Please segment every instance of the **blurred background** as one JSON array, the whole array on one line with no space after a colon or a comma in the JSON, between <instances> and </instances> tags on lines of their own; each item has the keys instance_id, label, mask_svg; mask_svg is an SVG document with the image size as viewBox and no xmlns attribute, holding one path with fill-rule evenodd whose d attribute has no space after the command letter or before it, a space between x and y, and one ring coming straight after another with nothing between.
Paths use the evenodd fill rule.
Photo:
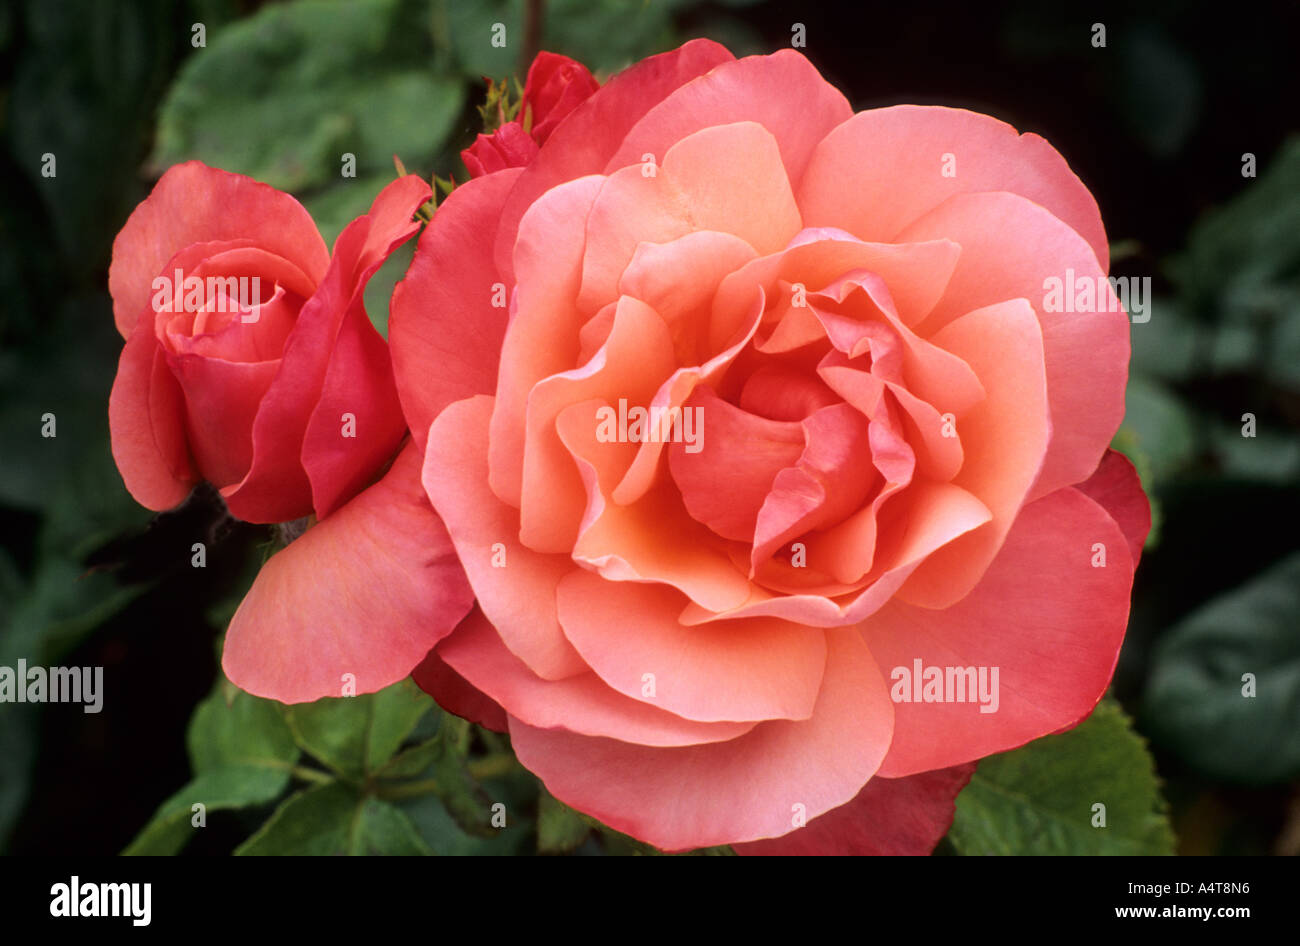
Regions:
<instances>
[{"instance_id":1,"label":"blurred background","mask_svg":"<svg viewBox=\"0 0 1300 946\"><path fill-rule=\"evenodd\" d=\"M167 165L192 157L261 179L300 198L331 241L392 177L394 152L412 172L466 178L458 155L479 129L484 76L524 75L530 43L581 59L603 78L637 59L704 35L742 55L790 46L794 24L804 24L807 55L858 109L909 102L970 107L1047 137L1097 197L1113 248L1112 275L1152 277L1151 320L1134 326L1128 413L1115 444L1134 459L1155 507L1155 526L1137 575L1132 618L1112 693L1150 749L1180 854L1295 854L1300 851L1300 493L1300 162L1295 83L1300 4L1092 3L1076 15L1030 0L977 4L652 0L548 0L537 31L529 31L523 0L301 0L297 2L29 0L0 7L0 175L0 665L104 666L104 712L85 715L80 705L0 704L0 852L107 854L122 852L201 765L191 715L205 697L215 714L242 706L218 679L219 637L269 545L269 530L230 521L209 493L162 517L135 506L109 455L106 405L120 350L106 284L112 238ZM621 851L618 840L558 814L525 775L497 767L481 733L450 733L434 708L393 744L439 732L459 740L472 769L525 812L509 839L488 841L458 819L455 797L404 810L436 851ZM266 820L283 786L232 803L184 848L187 853L228 853ZM386 326L386 298L409 260L414 241L374 279L366 301L377 326ZM207 568L191 568L191 542L207 543ZM357 177L339 177L342 153L356 154ZM506 24L507 47L490 45L492 23ZM1256 674L1256 696L1242 697L1242 673ZM44 414L56 415L57 437L41 436ZM1094 23L1105 24L1106 47L1093 46ZM42 176L44 154L56 155L56 175ZM1244 414L1254 415L1254 437L1243 436ZM311 726L290 720L295 739Z\"/></svg>"}]
</instances>

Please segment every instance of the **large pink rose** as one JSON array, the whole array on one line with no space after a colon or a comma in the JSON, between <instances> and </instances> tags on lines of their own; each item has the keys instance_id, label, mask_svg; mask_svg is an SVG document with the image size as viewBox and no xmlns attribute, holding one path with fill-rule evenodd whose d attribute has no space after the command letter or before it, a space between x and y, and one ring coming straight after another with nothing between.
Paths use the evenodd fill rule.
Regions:
<instances>
[{"instance_id":1,"label":"large pink rose","mask_svg":"<svg viewBox=\"0 0 1300 946\"><path fill-rule=\"evenodd\" d=\"M1090 712L1108 684L1125 628L1133 570L1150 518L1132 467L1106 447L1122 416L1128 354L1127 316L1108 301L1106 236L1091 195L1046 141L967 110L904 106L857 113L795 50L737 60L714 42L696 41L620 73L558 123L531 163L470 180L440 206L393 301L390 338L401 404L423 459L422 482L464 568L478 604L415 674L446 708L509 732L517 755L560 800L665 850L740 842L742 850L928 851L944 832L973 761L1070 726ZM1095 282L1103 302L1085 313L1047 311L1045 281L1067 277ZM420 564L418 544L402 541L390 558Z\"/></svg>"}]
</instances>

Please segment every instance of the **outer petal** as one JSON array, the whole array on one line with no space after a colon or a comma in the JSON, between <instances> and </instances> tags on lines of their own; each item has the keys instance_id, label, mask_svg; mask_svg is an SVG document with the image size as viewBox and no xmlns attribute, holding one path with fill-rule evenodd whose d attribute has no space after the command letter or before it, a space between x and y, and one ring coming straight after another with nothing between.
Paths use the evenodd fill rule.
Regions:
<instances>
[{"instance_id":1,"label":"outer petal","mask_svg":"<svg viewBox=\"0 0 1300 946\"><path fill-rule=\"evenodd\" d=\"M1010 749L1073 724L1093 709L1109 683L1126 627L1133 570L1124 534L1103 508L1072 487L1025 507L993 564L973 592L947 610L930 610L892 601L860 626L883 672L893 678L894 668L935 667L987 667L988 692L997 692L997 710L983 713L979 702L896 702L895 738L881 773L892 778L962 763ZM1106 567L1093 567L1095 542L1106 546ZM998 685L994 691L991 668L998 668Z\"/></svg>"},{"instance_id":2,"label":"outer petal","mask_svg":"<svg viewBox=\"0 0 1300 946\"><path fill-rule=\"evenodd\" d=\"M494 393L509 309L493 305L494 286L501 280L490 255L503 203L522 170L511 169L467 182L454 190L438 208L420 237L415 257L404 279L397 284L391 302L389 341L398 391L403 410L417 444L423 447L431 421L449 404L474 395Z\"/></svg>"},{"instance_id":3,"label":"outer petal","mask_svg":"<svg viewBox=\"0 0 1300 946\"><path fill-rule=\"evenodd\" d=\"M684 83L734 57L721 44L699 38L676 49L643 60L615 76L565 118L549 135L546 145L526 171L503 208L495 248L495 261L507 284L514 282L513 255L515 234L525 213L542 194L559 184L602 171L609 158L616 152L630 128L652 107Z\"/></svg>"},{"instance_id":4,"label":"outer petal","mask_svg":"<svg viewBox=\"0 0 1300 946\"><path fill-rule=\"evenodd\" d=\"M957 196L910 226L900 236L907 240L924 240L942 236L962 243L962 251L944 295L921 328L932 332L973 309L1014 298L1029 299L1041 324L1052 426L1051 442L1031 499L1085 479L1096 466L1122 420L1129 351L1129 323L1086 242L1041 207L1013 194L988 193ZM1051 312L1046 309L1048 279L1073 280L1090 282L1101 290L1094 312Z\"/></svg>"},{"instance_id":5,"label":"outer petal","mask_svg":"<svg viewBox=\"0 0 1300 946\"><path fill-rule=\"evenodd\" d=\"M508 722L505 711L493 700L466 680L446 663L435 648L429 652L425 659L412 673L413 680L444 709L469 721L500 733L507 732ZM475 607L456 629L464 628L467 623L482 617Z\"/></svg>"},{"instance_id":6,"label":"outer petal","mask_svg":"<svg viewBox=\"0 0 1300 946\"><path fill-rule=\"evenodd\" d=\"M733 846L736 854L753 856L904 856L929 854L951 826L955 813L955 798L968 782L975 769L973 763L900 778L873 777L852 801L813 820L804 827L781 837Z\"/></svg>"},{"instance_id":7,"label":"outer petal","mask_svg":"<svg viewBox=\"0 0 1300 946\"><path fill-rule=\"evenodd\" d=\"M368 214L351 223L336 242L331 270L318 292L342 289L334 302L344 311L330 350L320 396L307 426L302 447L302 463L311 483L314 508L318 517L326 517L367 484L400 443L406 431L395 386L389 348L370 321L364 307L364 291L369 280L396 248L409 239L421 226L412 215L432 195L428 184L416 175L407 175L386 186L374 201ZM344 414L353 419L350 435L344 436ZM330 276L336 271L345 274L337 284Z\"/></svg>"},{"instance_id":8,"label":"outer petal","mask_svg":"<svg viewBox=\"0 0 1300 946\"><path fill-rule=\"evenodd\" d=\"M605 173L642 161L644 153L654 154L658 161L677 142L708 127L746 121L758 122L776 138L789 181L798 183L814 149L825 135L854 114L843 94L828 83L802 54L790 48L767 55L757 55L721 64L706 74L685 83L648 112L632 127L623 143L604 168Z\"/></svg>"},{"instance_id":9,"label":"outer petal","mask_svg":"<svg viewBox=\"0 0 1300 946\"><path fill-rule=\"evenodd\" d=\"M801 810L810 819L852 799L875 771L888 746L892 730L892 708L874 661L853 631L827 631L828 653L826 676L812 719L804 721L775 720L762 723L746 734L725 742L678 748L655 748L531 727L512 717L510 723L511 741L522 764L538 775L557 798L616 829L666 850L678 850L778 836L789 831Z\"/></svg>"},{"instance_id":10,"label":"outer petal","mask_svg":"<svg viewBox=\"0 0 1300 946\"><path fill-rule=\"evenodd\" d=\"M860 112L830 132L814 151L797 196L808 226L839 227L864 240L894 241L905 227L955 194L985 191L1009 191L1038 203L1079 233L1091 246L1103 270L1108 266L1108 246L1096 202L1062 157L1042 138L1033 134L1017 134L1013 127L983 114L944 107L905 105Z\"/></svg>"},{"instance_id":11,"label":"outer petal","mask_svg":"<svg viewBox=\"0 0 1300 946\"><path fill-rule=\"evenodd\" d=\"M321 279L329 262L329 253L310 215L293 197L244 176L212 168L195 160L171 167L156 184L149 197L135 209L114 241L109 281L118 331L128 337L139 315L148 306L152 280L163 272L164 264L183 247L192 243L243 239L297 264L315 282Z\"/></svg>"},{"instance_id":12,"label":"outer petal","mask_svg":"<svg viewBox=\"0 0 1300 946\"><path fill-rule=\"evenodd\" d=\"M1140 559L1142 549L1151 526L1151 508L1133 464L1122 454L1114 450L1108 450L1097 469L1090 478L1075 488L1102 506L1122 529L1128 540L1129 552L1135 565Z\"/></svg>"},{"instance_id":13,"label":"outer petal","mask_svg":"<svg viewBox=\"0 0 1300 946\"><path fill-rule=\"evenodd\" d=\"M141 319L132 331L121 355L109 402L109 419L113 457L128 490L135 499L147 508L161 510L172 508L184 500L199 478L192 464L186 439L183 396L157 342L150 319Z\"/></svg>"},{"instance_id":14,"label":"outer petal","mask_svg":"<svg viewBox=\"0 0 1300 946\"><path fill-rule=\"evenodd\" d=\"M404 430L385 344L369 323L362 303L365 284L396 246L415 232L411 214L430 195L427 183L411 174L388 185L376 198L369 213L349 224L337 241L328 272L311 299L306 302L287 341L278 372L253 421L253 463L244 479L221 490L234 516L252 522L276 522L297 518L315 510L318 516L328 515L352 494L395 450ZM356 416L356 438L342 437L344 411ZM302 508L305 495L311 495L311 506Z\"/></svg>"},{"instance_id":15,"label":"outer petal","mask_svg":"<svg viewBox=\"0 0 1300 946\"><path fill-rule=\"evenodd\" d=\"M326 519L267 561L233 618L225 642L223 668L233 684L253 694L291 704L342 694L343 674L354 674L357 693L373 692L406 677L471 608L474 599L442 523L430 508L419 480L420 456L414 445L408 444L385 477Z\"/></svg>"}]
</instances>

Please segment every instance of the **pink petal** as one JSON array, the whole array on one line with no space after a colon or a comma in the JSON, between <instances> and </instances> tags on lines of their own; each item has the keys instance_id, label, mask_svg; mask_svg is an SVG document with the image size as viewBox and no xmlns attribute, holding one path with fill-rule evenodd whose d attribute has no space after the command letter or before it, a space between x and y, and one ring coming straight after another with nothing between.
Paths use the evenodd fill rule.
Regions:
<instances>
[{"instance_id":1,"label":"pink petal","mask_svg":"<svg viewBox=\"0 0 1300 946\"><path fill-rule=\"evenodd\" d=\"M751 568L755 568L782 545L808 532L834 526L861 507L871 493L881 485L880 480L871 474L874 446L880 435L872 436L871 426L880 426L879 420L872 422L848 404L841 402L817 411L802 421L806 446L796 464L778 473L758 515L751 554Z\"/></svg>"},{"instance_id":2,"label":"pink petal","mask_svg":"<svg viewBox=\"0 0 1300 946\"><path fill-rule=\"evenodd\" d=\"M724 538L748 543L753 540L755 523L778 472L796 463L804 450L804 431L798 423L772 420L747 412L717 397L710 388L701 387L689 399L683 409L697 411L708 432L696 450L683 443L673 443L668 447L669 469L691 516Z\"/></svg>"},{"instance_id":3,"label":"pink petal","mask_svg":"<svg viewBox=\"0 0 1300 946\"><path fill-rule=\"evenodd\" d=\"M729 367L751 341L762 317L765 299L761 288L753 287L747 297L736 294L733 298L736 329L725 347L702 364L677 369L659 388L650 403L652 409L669 410L682 407L691 396L697 385L719 383ZM652 440L641 444L636 456L611 496L619 504L631 504L641 498L660 478L661 467L659 462L664 446L661 441Z\"/></svg>"},{"instance_id":4,"label":"pink petal","mask_svg":"<svg viewBox=\"0 0 1300 946\"><path fill-rule=\"evenodd\" d=\"M907 499L908 507L897 517L909 527L886 546L879 549L868 584L859 592L843 601L833 600L821 594L794 594L772 595L753 585L748 600L738 606L711 609L694 600L686 605L680 618L683 623L691 626L744 617L775 617L814 627L830 628L856 624L887 603L926 557L991 520L990 510L970 492L956 485L914 481L899 500Z\"/></svg>"},{"instance_id":5,"label":"pink petal","mask_svg":"<svg viewBox=\"0 0 1300 946\"><path fill-rule=\"evenodd\" d=\"M848 272L860 270L872 273L883 282L901 320L909 326L919 325L942 296L961 249L956 243L946 240L907 244L864 243L839 230L804 229L781 251L753 260L722 280L714 304L714 324L711 328L714 345L728 341L736 327L719 314L740 311L758 286L770 297L774 306L781 304L782 283L789 294L797 283L814 292L831 285Z\"/></svg>"},{"instance_id":6,"label":"pink petal","mask_svg":"<svg viewBox=\"0 0 1300 946\"><path fill-rule=\"evenodd\" d=\"M488 426L494 399L481 395L455 403L441 413L430 429L423 473L424 486L433 505L442 518L487 620L495 627L509 649L543 679L558 680L589 669L563 635L556 612L555 589L562 577L577 567L566 557L538 554L519 543L518 511L499 500L487 484Z\"/></svg>"},{"instance_id":7,"label":"pink petal","mask_svg":"<svg viewBox=\"0 0 1300 946\"><path fill-rule=\"evenodd\" d=\"M450 403L477 394L491 394L496 390L498 366L508 318L508 307L493 306L494 286L501 280L490 257L501 208L521 170L512 169L470 181L456 188L442 203L420 237L414 259L404 279L397 284L391 302L389 342L399 396L414 439L422 448L432 420Z\"/></svg>"},{"instance_id":8,"label":"pink petal","mask_svg":"<svg viewBox=\"0 0 1300 946\"><path fill-rule=\"evenodd\" d=\"M553 796L618 830L668 851L776 837L792 830L798 812L811 819L852 799L875 771L888 746L892 731L892 707L872 655L851 630L827 634L826 676L810 720L771 720L727 742L679 748L656 748L532 727L514 718L509 721L512 744L522 764L539 776Z\"/></svg>"},{"instance_id":9,"label":"pink petal","mask_svg":"<svg viewBox=\"0 0 1300 946\"><path fill-rule=\"evenodd\" d=\"M1108 686L1126 627L1133 568L1124 534L1103 508L1077 490L1065 488L1024 508L996 558L970 595L943 611L920 608L894 600L865 622L860 630L893 688L905 685L901 674L895 679L894 668L912 670L919 659L923 668L985 667L988 693L992 694L992 667L998 671L997 711L982 712L979 700L962 702L895 702L896 722L894 741L881 773L892 778L958 764L1010 749L1073 724L1091 711ZM1093 567L1095 542L1106 546L1106 567Z\"/></svg>"},{"instance_id":10,"label":"pink petal","mask_svg":"<svg viewBox=\"0 0 1300 946\"><path fill-rule=\"evenodd\" d=\"M1108 264L1108 245L1095 200L1059 154L1042 138L1033 134L1018 134L1011 126L983 114L957 109L929 106L903 105L860 112L837 127L815 148L797 196L808 226L841 228L864 240L894 241L913 222L954 195L985 191L1008 191L1039 204L1080 234L1091 246L1103 270Z\"/></svg>"},{"instance_id":11,"label":"pink petal","mask_svg":"<svg viewBox=\"0 0 1300 946\"><path fill-rule=\"evenodd\" d=\"M746 242L762 255L782 249L800 229L800 219L776 140L764 127L750 121L699 130L672 145L651 177L639 163L613 172L607 178L589 214L579 307L590 313L617 298L620 279L641 242L666 243L698 229L730 233Z\"/></svg>"},{"instance_id":12,"label":"pink petal","mask_svg":"<svg viewBox=\"0 0 1300 946\"><path fill-rule=\"evenodd\" d=\"M222 489L233 515L250 522L281 522L315 511L318 517L328 515L361 487L396 449L404 430L386 346L370 324L362 305L365 284L393 250L415 232L412 214L429 194L429 185L413 174L390 183L375 199L369 213L350 223L336 242L329 269L312 298L305 303L286 345L279 369L253 421L253 461L244 479ZM356 438L342 437L345 411L356 416ZM303 510L304 483L310 489L311 505Z\"/></svg>"},{"instance_id":13,"label":"pink petal","mask_svg":"<svg viewBox=\"0 0 1300 946\"><path fill-rule=\"evenodd\" d=\"M709 319L709 306L721 280L757 256L752 246L732 234L701 230L664 243L643 242L637 246L632 259L620 278L618 293L638 298L657 311L672 330L678 361L681 365L698 365L718 353L706 348L707 333L703 330Z\"/></svg>"},{"instance_id":14,"label":"pink petal","mask_svg":"<svg viewBox=\"0 0 1300 946\"><path fill-rule=\"evenodd\" d=\"M820 816L803 827L782 837L734 846L735 854L753 856L913 856L930 854L951 826L955 813L955 798L969 781L976 767L971 763L900 778L873 777L853 800Z\"/></svg>"},{"instance_id":15,"label":"pink petal","mask_svg":"<svg viewBox=\"0 0 1300 946\"><path fill-rule=\"evenodd\" d=\"M1097 469L1090 478L1074 487L1105 509L1120 527L1127 537L1130 555L1135 565L1140 559L1144 543L1151 526L1151 508L1133 464L1122 454L1114 450L1108 450Z\"/></svg>"},{"instance_id":16,"label":"pink petal","mask_svg":"<svg viewBox=\"0 0 1300 946\"><path fill-rule=\"evenodd\" d=\"M264 565L231 622L225 641L223 668L233 684L255 695L295 704L344 694L345 675L352 675L356 693L374 692L409 675L437 642L450 633L472 605L473 597L444 527L427 502L419 480L420 456L410 443L384 478L269 559Z\"/></svg>"},{"instance_id":17,"label":"pink petal","mask_svg":"<svg viewBox=\"0 0 1300 946\"><path fill-rule=\"evenodd\" d=\"M959 357L972 368L986 389L986 399L956 419L965 454L964 465L952 482L978 497L992 513L993 520L935 552L915 570L901 594L904 600L924 607L941 608L961 599L976 583L996 554L1024 501L1042 462L1050 431L1044 375L1042 341L1034 311L1023 298L967 313L935 334L931 341Z\"/></svg>"},{"instance_id":18,"label":"pink petal","mask_svg":"<svg viewBox=\"0 0 1300 946\"><path fill-rule=\"evenodd\" d=\"M880 514L885 504L912 482L915 466L914 452L902 435L898 413L885 398L867 426L868 455L861 463L858 475L862 482L874 487L875 495L867 505L855 500L850 506L840 505L839 510L849 508L850 514L841 516L838 522L828 516L829 527L802 537L806 551L806 566L816 569L844 584L861 586L860 581L872 570L878 551ZM851 475L855 464L851 463L836 471L841 478ZM838 487L838 491L849 497L855 497L854 489ZM750 562L757 563L760 550L757 546ZM816 510L814 522L826 513ZM871 466L878 475L871 475ZM888 548L881 561L888 557Z\"/></svg>"},{"instance_id":19,"label":"pink petal","mask_svg":"<svg viewBox=\"0 0 1300 946\"><path fill-rule=\"evenodd\" d=\"M569 114L549 136L546 145L521 178L502 211L494 255L495 263L508 285L516 280L513 265L514 237L526 212L544 193L561 184L588 174L600 173L632 127L651 108L683 83L734 57L722 46L710 40L697 39L657 56L648 57L616 75Z\"/></svg>"},{"instance_id":20,"label":"pink petal","mask_svg":"<svg viewBox=\"0 0 1300 946\"><path fill-rule=\"evenodd\" d=\"M490 443L490 481L493 492L504 501L518 508L521 504L527 399L534 386L544 378L578 367L580 332L586 318L574 305L580 283L588 213L601 188L602 178L589 177L556 187L538 200L520 223L513 270L518 274L511 319L501 349Z\"/></svg>"},{"instance_id":21,"label":"pink petal","mask_svg":"<svg viewBox=\"0 0 1300 946\"><path fill-rule=\"evenodd\" d=\"M109 281L118 331L126 338L149 303L153 278L164 273L164 264L188 244L243 239L296 264L316 283L323 277L330 256L309 214L294 198L250 178L208 167L195 160L170 167L147 198L135 209L115 239Z\"/></svg>"},{"instance_id":22,"label":"pink petal","mask_svg":"<svg viewBox=\"0 0 1300 946\"><path fill-rule=\"evenodd\" d=\"M491 135L478 134L471 147L461 152L461 158L472 179L508 169L523 168L533 160L538 152L538 142L515 120L504 124Z\"/></svg>"},{"instance_id":23,"label":"pink petal","mask_svg":"<svg viewBox=\"0 0 1300 946\"><path fill-rule=\"evenodd\" d=\"M477 611L438 647L437 654L462 677L488 695L514 717L544 729L558 728L584 735L607 737L646 746L686 746L732 739L754 728L752 723L711 723L690 721L649 703L621 695L590 671L555 681L544 680L529 670L505 645L481 613Z\"/></svg>"},{"instance_id":24,"label":"pink petal","mask_svg":"<svg viewBox=\"0 0 1300 946\"><path fill-rule=\"evenodd\" d=\"M956 197L908 227L900 238L918 240L942 235L962 243L962 254L943 297L922 328L930 332L975 308L1021 297L1032 303L1042 328L1052 429L1048 453L1030 499L1085 479L1095 468L1123 418L1129 347L1129 326L1088 243L1045 210L1023 198L1008 194L973 194ZM1046 312L1047 279L1066 279L1072 269L1077 281L1089 280L1102 288L1096 312Z\"/></svg>"},{"instance_id":25,"label":"pink petal","mask_svg":"<svg viewBox=\"0 0 1300 946\"><path fill-rule=\"evenodd\" d=\"M632 504L607 503L584 529L572 551L572 560L588 567L610 581L650 581L671 585L708 610L722 611L741 606L753 594L753 587L723 541L687 513L676 485L662 478Z\"/></svg>"},{"instance_id":26,"label":"pink petal","mask_svg":"<svg viewBox=\"0 0 1300 946\"><path fill-rule=\"evenodd\" d=\"M854 113L843 95L827 82L801 53L787 48L770 55L757 55L724 63L678 88L645 114L630 131L603 171L608 174L624 166L640 162L646 153L662 156L677 142L705 128L744 121L758 122L776 138L789 180L798 183L813 151L824 136Z\"/></svg>"},{"instance_id":27,"label":"pink petal","mask_svg":"<svg viewBox=\"0 0 1300 946\"><path fill-rule=\"evenodd\" d=\"M252 461L252 443L248 435L261 402L280 365L279 361L239 363L195 355L167 355L167 362L184 395L188 441L192 455L205 479L219 487L239 482L246 474Z\"/></svg>"},{"instance_id":28,"label":"pink petal","mask_svg":"<svg viewBox=\"0 0 1300 946\"><path fill-rule=\"evenodd\" d=\"M631 405L645 405L651 400L660 383L672 373L675 363L669 330L657 313L635 298L626 295L619 300L608 340L586 366L547 378L536 385L528 397L521 500L519 541L535 551L562 554L571 551L577 538L587 497L581 478L555 428L556 417L566 406L597 397L615 405L621 397ZM599 420L594 409L588 419L594 434Z\"/></svg>"},{"instance_id":29,"label":"pink petal","mask_svg":"<svg viewBox=\"0 0 1300 946\"><path fill-rule=\"evenodd\" d=\"M827 661L824 635L799 625L768 619L687 628L677 621L683 599L671 589L646 583L608 581L588 572L576 570L560 582L557 607L565 633L591 668L613 689L688 719L710 722L729 720L807 719L813 711ZM647 674L652 674L653 695L647 696Z\"/></svg>"},{"instance_id":30,"label":"pink petal","mask_svg":"<svg viewBox=\"0 0 1300 946\"><path fill-rule=\"evenodd\" d=\"M140 319L131 332L121 354L109 401L109 416L112 455L129 493L144 507L160 511L174 507L186 498L194 484L200 479L192 465L186 437L183 395L154 336L154 327L148 319Z\"/></svg>"},{"instance_id":31,"label":"pink petal","mask_svg":"<svg viewBox=\"0 0 1300 946\"><path fill-rule=\"evenodd\" d=\"M431 650L424 660L412 673L413 680L445 710L483 727L499 733L506 733L508 729L508 720L505 712L496 702L474 687L444 661L436 648ZM464 619L458 629L477 614L477 609L472 609L469 616Z\"/></svg>"}]
</instances>

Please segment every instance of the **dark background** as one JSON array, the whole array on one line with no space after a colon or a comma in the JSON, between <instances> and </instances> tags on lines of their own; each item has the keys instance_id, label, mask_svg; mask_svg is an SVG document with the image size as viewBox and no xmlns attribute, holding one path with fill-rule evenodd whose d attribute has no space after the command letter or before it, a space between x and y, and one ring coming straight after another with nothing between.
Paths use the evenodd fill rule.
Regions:
<instances>
[{"instance_id":1,"label":"dark background","mask_svg":"<svg viewBox=\"0 0 1300 946\"><path fill-rule=\"evenodd\" d=\"M1295 144L1297 4L1092 3L1062 10L1044 3L641 3L549 4L543 44L608 71L697 35L719 39L739 55L788 46L795 21L807 27L807 55L858 109L906 102L966 106L1043 135L1059 149L1097 198L1114 250L1113 275L1152 276L1157 298L1151 323L1133 326L1134 384L1120 446L1132 455L1157 506L1157 528L1137 575L1132 622L1113 690L1152 745L1183 854L1300 852L1300 653L1295 571L1266 573L1295 550L1300 494L1300 155ZM187 152L206 154L202 127L159 117L179 72L193 56L191 25L205 23L208 47L264 6L253 2L32 2L0 9L0 176L0 305L0 664L104 666L107 693L104 713L87 716L78 705L0 706L0 850L16 853L116 853L188 775L183 736L189 715L216 679L219 634L253 573L268 530L226 520L212 495L200 493L178 512L154 517L127 497L108 452L107 399L120 349L105 285L112 238L165 164ZM464 89L404 161L412 170L464 177L456 155L478 129L479 71L501 64L461 45L472 24L519 16L520 3L485 3L478 12L447 14L452 39L435 37L429 56ZM327 240L369 201L300 171L300 155L259 157L252 144L212 144L224 164L295 192L322 222ZM1271 672L1282 692L1259 702L1266 723L1196 699L1197 681L1235 673L1238 660ZM226 817L189 846L188 853L227 853L265 814ZM390 175L382 145L360 157L364 175ZM1254 580L1263 585L1198 619L1198 609ZM208 543L206 570L189 567L193 541ZM1240 438L1240 414L1257 415L1260 437ZM57 154L57 178L41 178L41 155ZM56 414L58 437L40 437L41 416ZM1241 176L1245 152L1256 155L1259 178ZM1106 25L1107 48L1090 44L1096 22Z\"/></svg>"}]
</instances>

